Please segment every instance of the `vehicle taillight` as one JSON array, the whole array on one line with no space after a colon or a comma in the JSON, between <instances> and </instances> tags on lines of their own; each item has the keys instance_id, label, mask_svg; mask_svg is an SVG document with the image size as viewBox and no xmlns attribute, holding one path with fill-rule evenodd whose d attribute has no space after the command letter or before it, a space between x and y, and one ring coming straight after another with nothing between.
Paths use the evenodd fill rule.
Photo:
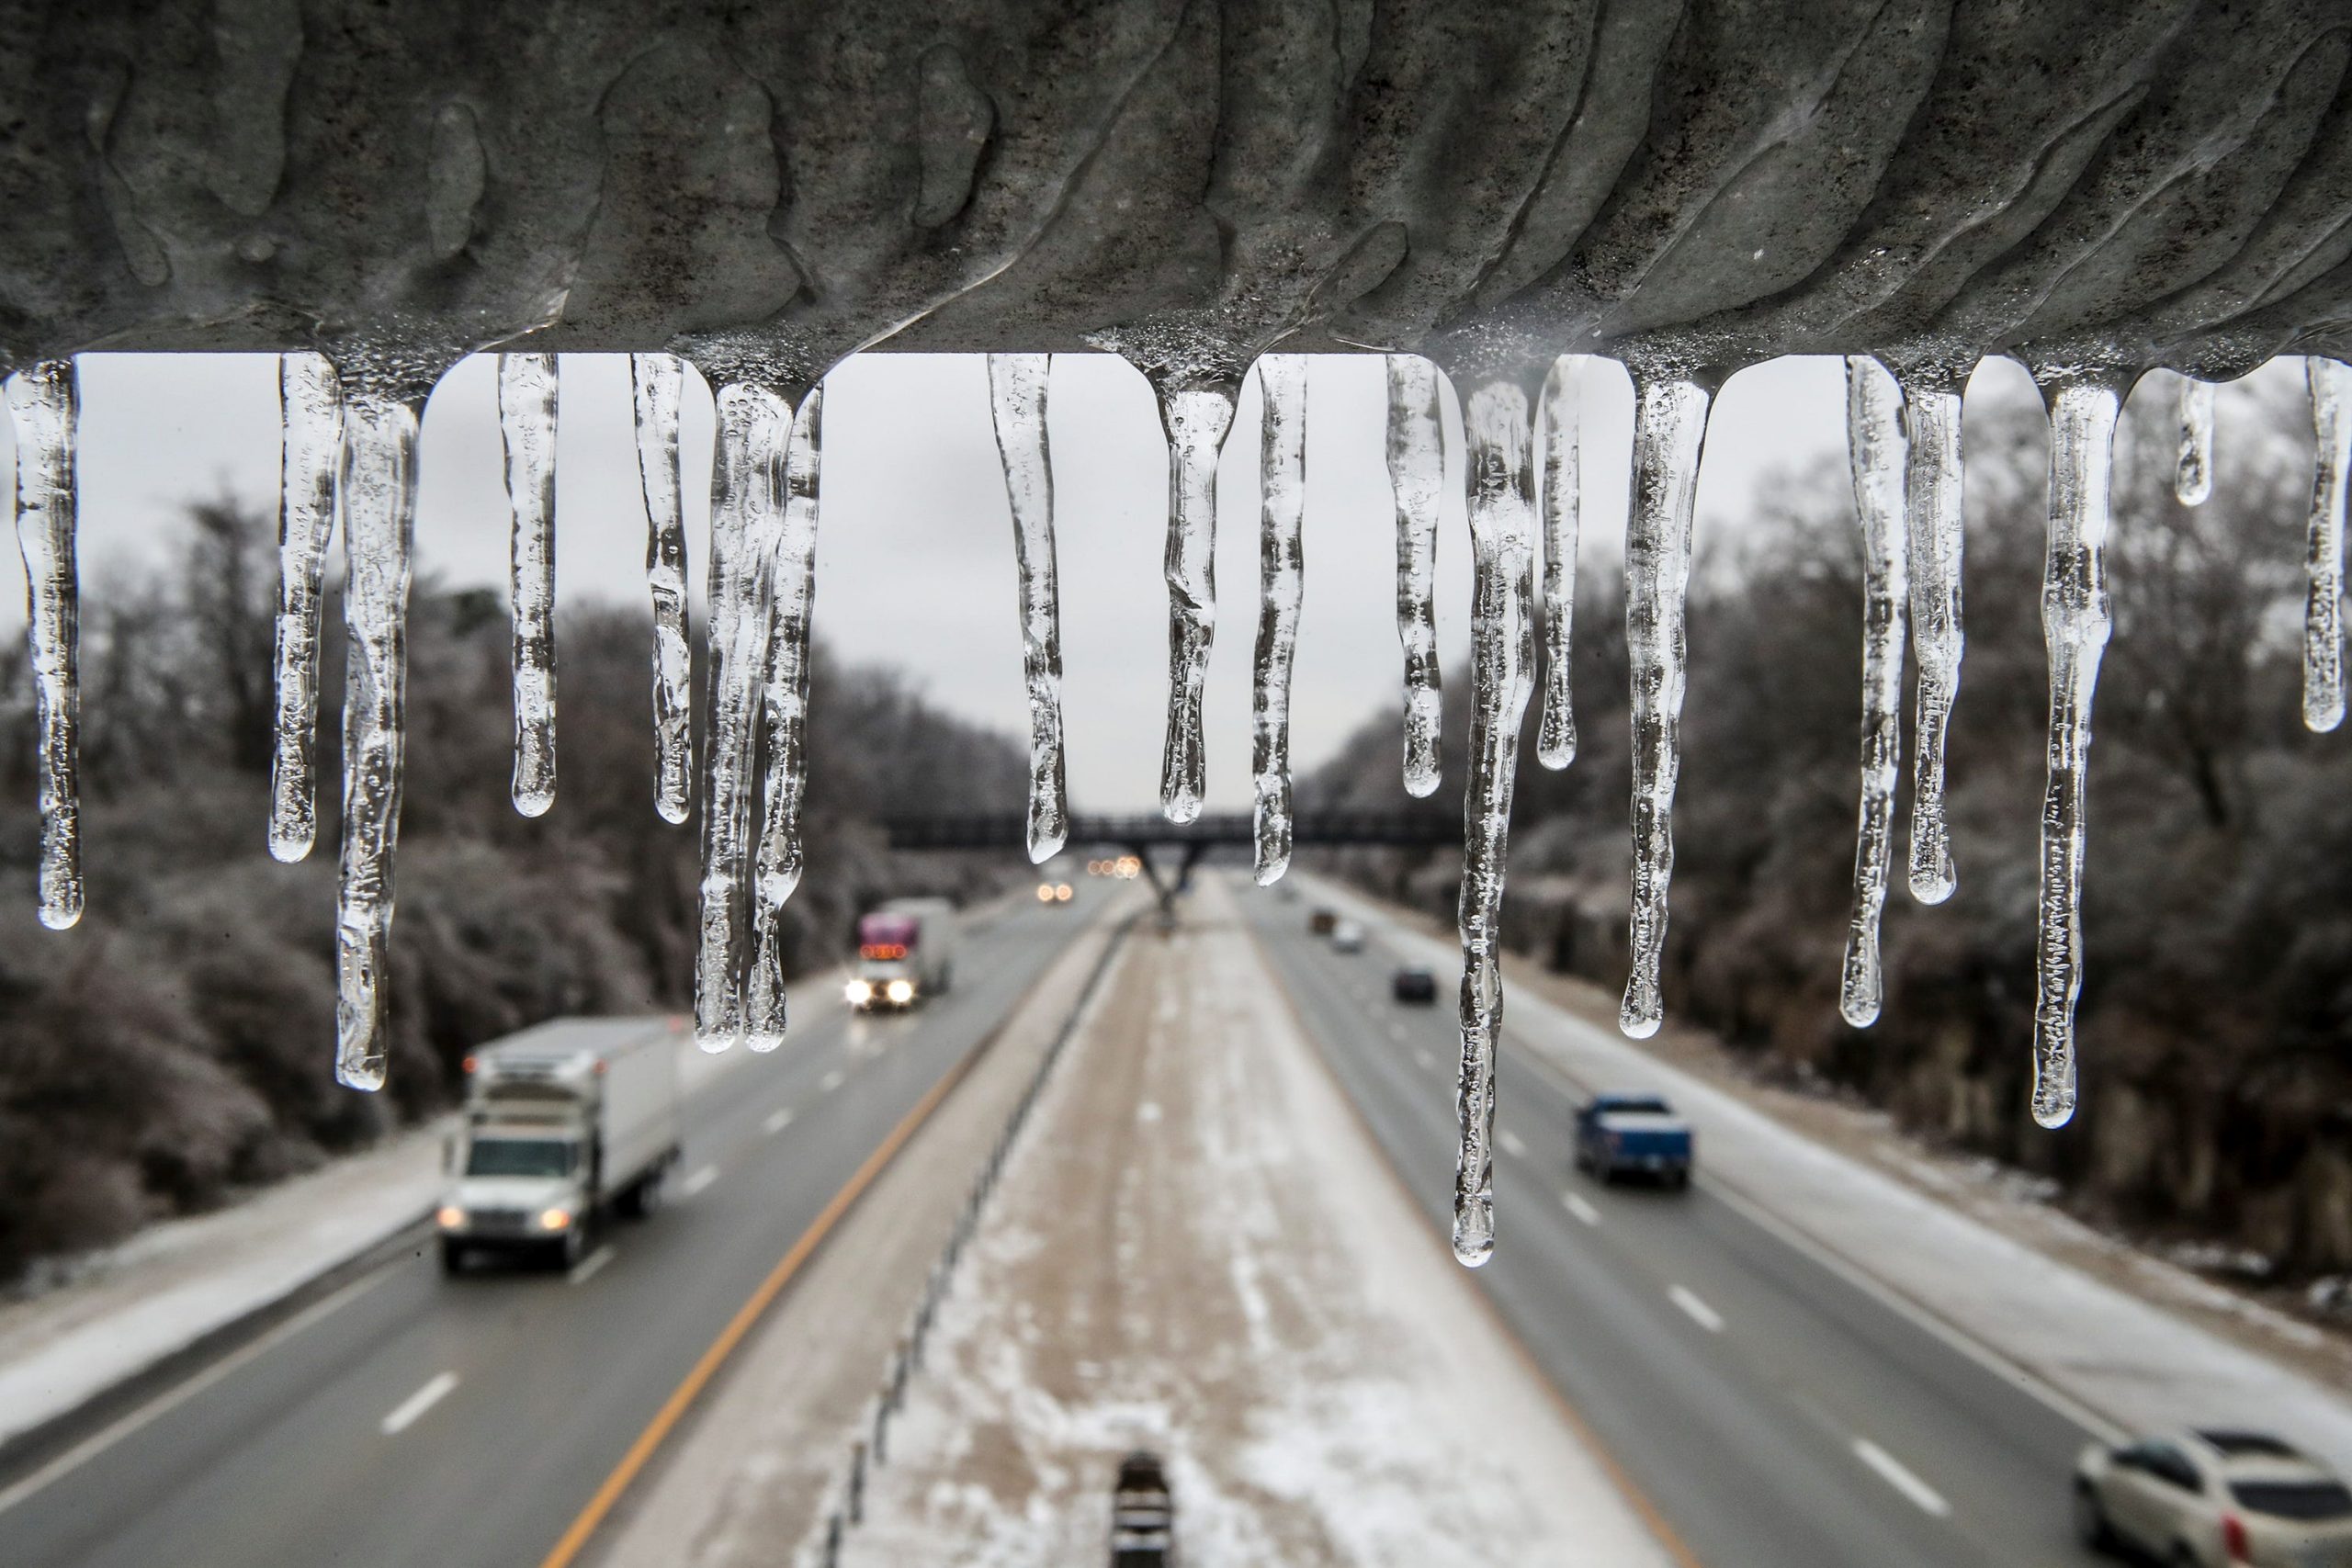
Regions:
<instances>
[{"instance_id":1,"label":"vehicle taillight","mask_svg":"<svg viewBox=\"0 0 2352 1568\"><path fill-rule=\"evenodd\" d=\"M476 1071L476 1058L469 1055L462 1058L461 1065L462 1073L469 1076Z\"/></svg>"},{"instance_id":2,"label":"vehicle taillight","mask_svg":"<svg viewBox=\"0 0 2352 1568\"><path fill-rule=\"evenodd\" d=\"M2242 1520L2233 1514L2225 1514L2221 1520L2223 1550L2226 1559L2233 1562L2252 1562L2250 1546L2246 1529Z\"/></svg>"}]
</instances>

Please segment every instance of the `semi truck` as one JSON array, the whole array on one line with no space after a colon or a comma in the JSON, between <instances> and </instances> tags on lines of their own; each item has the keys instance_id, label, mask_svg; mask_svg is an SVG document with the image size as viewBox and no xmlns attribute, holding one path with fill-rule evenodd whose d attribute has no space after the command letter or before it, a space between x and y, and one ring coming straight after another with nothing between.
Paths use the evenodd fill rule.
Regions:
<instances>
[{"instance_id":1,"label":"semi truck","mask_svg":"<svg viewBox=\"0 0 2352 1568\"><path fill-rule=\"evenodd\" d=\"M933 897L891 899L860 919L858 930L858 955L846 988L846 998L853 1010L907 1009L952 987L958 920L953 901Z\"/></svg>"},{"instance_id":2,"label":"semi truck","mask_svg":"<svg viewBox=\"0 0 2352 1568\"><path fill-rule=\"evenodd\" d=\"M526 1254L574 1264L585 1252L594 1225L608 1212L640 1217L657 1205L662 1182L681 1155L677 1056L690 1032L683 1020L571 1018L552 1021L488 1044L468 1058L464 1122L446 1149L447 1184L436 1218L444 1269L455 1273L476 1253Z\"/></svg>"}]
</instances>

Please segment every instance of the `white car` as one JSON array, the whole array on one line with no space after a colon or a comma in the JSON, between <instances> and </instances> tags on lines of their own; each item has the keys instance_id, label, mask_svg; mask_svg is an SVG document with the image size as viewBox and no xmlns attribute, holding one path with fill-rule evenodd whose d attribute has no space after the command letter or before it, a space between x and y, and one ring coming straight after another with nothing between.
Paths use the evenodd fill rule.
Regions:
<instances>
[{"instance_id":1,"label":"white car","mask_svg":"<svg viewBox=\"0 0 2352 1568\"><path fill-rule=\"evenodd\" d=\"M2352 1489L2327 1469L2274 1436L2245 1430L2207 1429L2142 1439L2115 1449L2095 1444L2079 1457L2074 1476L2075 1514L2079 1535L2096 1550L2131 1549L2171 1568L2352 1568Z\"/></svg>"},{"instance_id":2,"label":"white car","mask_svg":"<svg viewBox=\"0 0 2352 1568\"><path fill-rule=\"evenodd\" d=\"M1355 921L1343 919L1337 923L1331 932L1330 940L1333 950L1344 953L1353 953L1363 952L1367 936L1363 925Z\"/></svg>"}]
</instances>

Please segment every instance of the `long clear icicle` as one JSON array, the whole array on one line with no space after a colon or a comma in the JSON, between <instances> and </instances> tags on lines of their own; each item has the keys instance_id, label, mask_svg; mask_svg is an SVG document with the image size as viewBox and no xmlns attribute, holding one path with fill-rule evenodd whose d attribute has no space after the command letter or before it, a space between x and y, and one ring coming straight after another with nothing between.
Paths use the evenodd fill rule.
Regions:
<instances>
[{"instance_id":1,"label":"long clear icicle","mask_svg":"<svg viewBox=\"0 0 2352 1568\"><path fill-rule=\"evenodd\" d=\"M2208 500L2211 491L2216 389L2212 383L2185 375L2179 378L2177 396L2178 448L2175 482L2176 500L2182 505L2197 507Z\"/></svg>"},{"instance_id":2,"label":"long clear icicle","mask_svg":"<svg viewBox=\"0 0 2352 1568\"><path fill-rule=\"evenodd\" d=\"M688 635L687 561L680 476L679 436L684 369L682 360L664 353L630 355L638 462L648 527L646 573L653 610L652 703L656 753L655 803L658 814L672 824L685 822L692 806L691 651Z\"/></svg>"},{"instance_id":3,"label":"long clear icicle","mask_svg":"<svg viewBox=\"0 0 2352 1568\"><path fill-rule=\"evenodd\" d=\"M1891 376L1872 358L1850 355L1847 360L1849 463L1862 542L1864 630L1860 782L1853 898L1840 981L1840 1011L1848 1024L1865 1028L1877 1020L1883 1005L1880 924L1889 880L1894 834L1894 798L1899 774L1906 585L1904 488L1906 457L1900 393Z\"/></svg>"},{"instance_id":4,"label":"long clear icicle","mask_svg":"<svg viewBox=\"0 0 2352 1568\"><path fill-rule=\"evenodd\" d=\"M1696 485L1712 395L1710 388L1679 376L1636 377L1637 402L1626 555L1627 642L1631 674L1633 870L1630 922L1631 969L1621 1008L1620 1029L1632 1038L1649 1038L1663 1023L1662 964L1673 855L1671 816L1679 766L1679 727L1687 682L1686 604Z\"/></svg>"},{"instance_id":5,"label":"long clear icicle","mask_svg":"<svg viewBox=\"0 0 2352 1568\"><path fill-rule=\"evenodd\" d=\"M1581 359L1565 355L1556 362L1544 386L1542 508L1544 560L1541 605L1544 671L1537 747L1538 761L1547 769L1564 769L1573 761L1578 746L1571 697L1571 649L1579 527Z\"/></svg>"},{"instance_id":6,"label":"long clear icicle","mask_svg":"<svg viewBox=\"0 0 2352 1568\"><path fill-rule=\"evenodd\" d=\"M1458 1009L1461 1046L1457 1096L1459 1139L1453 1228L1453 1250L1463 1264L1476 1268L1489 1259L1495 1238L1492 1145L1498 1046L1503 1007L1500 974L1500 917L1521 729L1534 681L1533 558L1536 510L1532 405L1522 388L1494 382L1474 391L1464 410L1467 509L1474 559L1470 770L1464 792L1464 859L1457 908L1464 964Z\"/></svg>"},{"instance_id":7,"label":"long clear icicle","mask_svg":"<svg viewBox=\"0 0 2352 1568\"><path fill-rule=\"evenodd\" d=\"M820 385L804 394L793 422L785 463L783 512L769 570L771 609L762 698L766 756L763 821L758 848L752 907L753 954L746 1006L746 1042L753 1051L770 1051L780 1045L786 1025L782 911L804 873L802 822L808 774L807 719L815 558L819 522L823 388Z\"/></svg>"},{"instance_id":8,"label":"long clear icicle","mask_svg":"<svg viewBox=\"0 0 2352 1568\"><path fill-rule=\"evenodd\" d=\"M394 907L393 872L404 764L405 639L416 492L418 409L394 397L356 392L346 400L339 484L345 556L346 680L343 732L345 780L337 917L338 1029L337 1077L348 1087L373 1090L384 1083L388 1049L385 1028L388 944Z\"/></svg>"},{"instance_id":9,"label":"long clear icicle","mask_svg":"<svg viewBox=\"0 0 2352 1568\"><path fill-rule=\"evenodd\" d=\"M755 784L753 768L770 624L769 573L782 521L784 468L794 421L793 405L766 388L741 383L725 386L717 398L717 455L714 466L707 607L708 716L706 733L706 779L695 1001L698 1041L706 1051L726 1051L742 1036L744 1025L741 978L746 957L746 875Z\"/></svg>"},{"instance_id":10,"label":"long clear icicle","mask_svg":"<svg viewBox=\"0 0 2352 1568\"><path fill-rule=\"evenodd\" d=\"M2304 639L2303 716L2307 727L2313 731L2331 732L2342 723L2346 709L2346 636L2343 619L2347 475L2352 475L2352 365L2315 356L2306 359L2306 375L2312 402L2315 439L2314 483L2307 535L2307 592Z\"/></svg>"},{"instance_id":11,"label":"long clear icicle","mask_svg":"<svg viewBox=\"0 0 2352 1568\"><path fill-rule=\"evenodd\" d=\"M2081 987L2081 881L2085 863L2087 765L2096 682L2111 624L2103 554L2109 526L2112 444L2122 395L2120 386L2099 378L2068 378L2047 387L2051 435L2046 562L2041 604L2050 683L2046 793L2041 815L2032 1115L2043 1127L2062 1126L2073 1114L2076 1095L2075 1008Z\"/></svg>"},{"instance_id":12,"label":"long clear icicle","mask_svg":"<svg viewBox=\"0 0 2352 1568\"><path fill-rule=\"evenodd\" d=\"M1957 886L1946 813L1946 741L1962 658L1962 573L1963 543L1962 441L1962 379L1941 373L1899 377L1909 435L1905 503L1912 652L1917 668L1913 791L1907 884L1915 899L1930 905L1946 901Z\"/></svg>"},{"instance_id":13,"label":"long clear icicle","mask_svg":"<svg viewBox=\"0 0 2352 1568\"><path fill-rule=\"evenodd\" d=\"M31 365L7 379L6 393L16 441L17 538L28 581L28 635L34 685L41 842L38 873L38 917L53 931L71 928L85 909L79 840L78 760L77 377L72 359L53 359Z\"/></svg>"},{"instance_id":14,"label":"long clear icicle","mask_svg":"<svg viewBox=\"0 0 2352 1568\"><path fill-rule=\"evenodd\" d=\"M554 595L555 447L559 389L557 355L544 353L502 353L498 357L498 410L505 462L505 483L511 509L510 598L513 629L512 670L514 752L511 794L515 809L524 817L540 817L553 806L557 786Z\"/></svg>"},{"instance_id":15,"label":"long clear icicle","mask_svg":"<svg viewBox=\"0 0 2352 1568\"><path fill-rule=\"evenodd\" d=\"M1189 822L1198 817L1205 789L1205 754L1203 727L1203 697L1216 621L1215 549L1217 461L1234 413L1235 388L1222 383L1156 388L1170 455L1170 517L1163 569L1170 592L1170 670L1168 714L1161 777L1161 808L1170 821Z\"/></svg>"},{"instance_id":16,"label":"long clear icicle","mask_svg":"<svg viewBox=\"0 0 2352 1568\"><path fill-rule=\"evenodd\" d=\"M1259 886L1270 886L1285 872L1292 853L1293 812L1289 725L1290 693L1303 592L1303 534L1307 362L1304 355L1266 355L1257 361L1262 402L1261 449L1261 609L1253 662L1254 875Z\"/></svg>"},{"instance_id":17,"label":"long clear icicle","mask_svg":"<svg viewBox=\"0 0 2352 1568\"><path fill-rule=\"evenodd\" d=\"M332 364L318 354L291 354L279 361L282 432L277 604L275 621L275 672L270 853L280 862L297 862L308 856L316 837L315 749L324 562L334 524L336 475L340 465L344 419L341 383Z\"/></svg>"},{"instance_id":18,"label":"long clear icicle","mask_svg":"<svg viewBox=\"0 0 2352 1568\"><path fill-rule=\"evenodd\" d=\"M1013 528L1030 726L1030 755L1026 844L1032 863L1042 863L1060 852L1068 834L1068 816L1057 572L1049 442L1046 421L1050 354L990 354L987 361L993 429L1003 471Z\"/></svg>"},{"instance_id":19,"label":"long clear icicle","mask_svg":"<svg viewBox=\"0 0 2352 1568\"><path fill-rule=\"evenodd\" d=\"M1386 461L1396 509L1397 570L1396 617L1404 658L1404 786L1409 795L1423 798L1435 791L1441 780L1442 683L1434 614L1435 553L1444 467L1440 379L1436 366L1419 355L1393 355L1385 357L1387 389Z\"/></svg>"}]
</instances>

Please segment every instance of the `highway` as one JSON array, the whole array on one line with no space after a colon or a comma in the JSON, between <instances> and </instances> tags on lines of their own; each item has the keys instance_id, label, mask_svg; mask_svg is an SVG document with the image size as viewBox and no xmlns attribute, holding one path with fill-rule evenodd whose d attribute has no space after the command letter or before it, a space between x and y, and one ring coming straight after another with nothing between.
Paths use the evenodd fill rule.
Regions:
<instances>
[{"instance_id":1,"label":"highway","mask_svg":"<svg viewBox=\"0 0 2352 1568\"><path fill-rule=\"evenodd\" d=\"M956 987L938 1002L907 1015L854 1018L838 999L796 1022L785 1048L708 1078L687 1102L685 1151L661 1211L646 1221L613 1223L600 1246L570 1272L483 1271L445 1280L428 1237L175 1388L164 1389L110 1430L120 1435L74 1463L36 1454L0 1482L0 1561L10 1568L177 1568L406 1564L435 1568L528 1568L541 1560L720 1331L863 1161L954 1065L990 1032L1110 895L1089 885L1074 907L1013 906L974 923L956 963Z\"/></svg>"},{"instance_id":2,"label":"highway","mask_svg":"<svg viewBox=\"0 0 2352 1568\"><path fill-rule=\"evenodd\" d=\"M2074 1544L2067 1511L2069 1466L2091 1433L1954 1341L1864 1288L1707 1179L1705 1125L1696 1125L1701 1175L1689 1192L1601 1184L1572 1169L1572 1108L1589 1089L1655 1088L1654 1084L1576 1085L1519 1044L1529 1030L1558 1026L1535 1008L1507 1011L1497 1140L1498 1253L1476 1278L1541 1369L1609 1457L1657 1510L1690 1559L1713 1568L1879 1568L1905 1564L2027 1568L2105 1562ZM1396 957L1376 926L1363 953L1344 955L1306 929L1312 900L1244 896L1253 929L1311 1037L1439 1235L1449 1225L1454 1137L1453 974L1440 973L1437 1006L1399 1006L1389 995Z\"/></svg>"}]
</instances>

